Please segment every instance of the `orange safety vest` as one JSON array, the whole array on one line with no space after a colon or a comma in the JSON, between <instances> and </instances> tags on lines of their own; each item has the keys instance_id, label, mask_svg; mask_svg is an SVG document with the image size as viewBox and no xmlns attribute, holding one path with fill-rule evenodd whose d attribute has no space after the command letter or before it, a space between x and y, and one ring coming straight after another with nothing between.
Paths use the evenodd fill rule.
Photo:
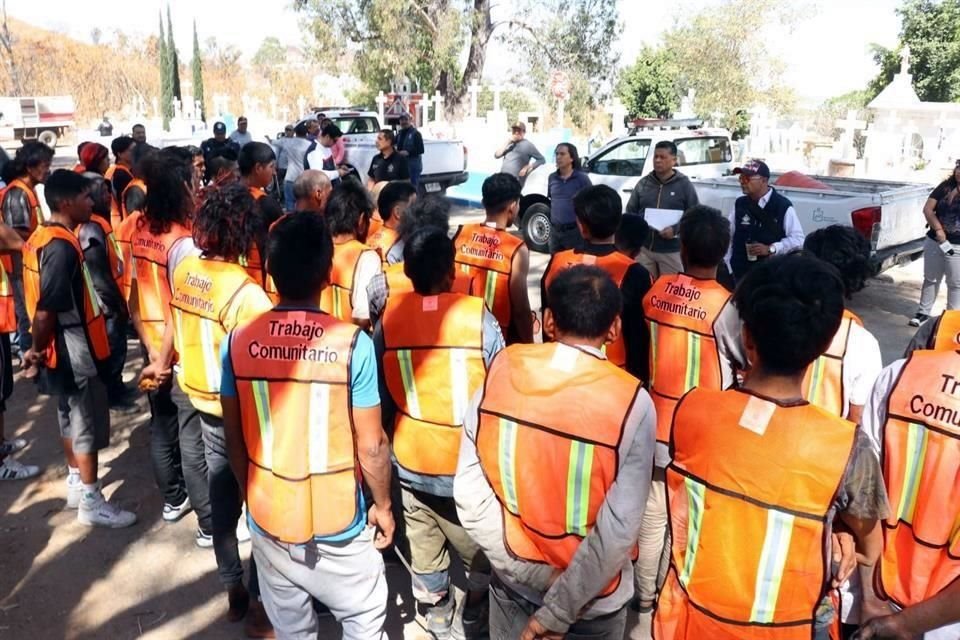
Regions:
<instances>
[{"instance_id":1,"label":"orange safety vest","mask_svg":"<svg viewBox=\"0 0 960 640\"><path fill-rule=\"evenodd\" d=\"M126 201L128 193L134 188L142 190L146 195L147 189L145 182L138 178L133 178L121 194L120 208L121 214L121 221L130 216L133 212L127 210Z\"/></svg>"},{"instance_id":2,"label":"orange safety vest","mask_svg":"<svg viewBox=\"0 0 960 640\"><path fill-rule=\"evenodd\" d=\"M512 319L512 306L509 287L513 259L516 253L523 245L523 241L504 230L499 230L483 224L469 224L460 226L454 238L456 252L455 260L461 270L475 278L478 285L483 282L483 297L486 305L497 319L506 337Z\"/></svg>"},{"instance_id":3,"label":"orange safety vest","mask_svg":"<svg viewBox=\"0 0 960 640\"><path fill-rule=\"evenodd\" d=\"M75 235L59 224L39 225L23 245L23 267L24 297L28 315L31 319L35 318L40 295L41 265L41 251L52 241L56 239L67 241L76 250L84 283L83 320L85 332L91 353L95 360L104 361L111 355L104 316L83 256L83 252ZM46 367L54 370L57 366L56 340L51 340L46 349Z\"/></svg>"},{"instance_id":4,"label":"orange safety vest","mask_svg":"<svg viewBox=\"0 0 960 640\"><path fill-rule=\"evenodd\" d=\"M358 516L360 471L355 448L350 396L350 359L359 329L321 312L298 310L272 310L239 327L230 334L230 358L237 386L241 422L248 458L247 502L251 517L268 535L282 542L297 544L347 531Z\"/></svg>"},{"instance_id":5,"label":"orange safety vest","mask_svg":"<svg viewBox=\"0 0 960 640\"><path fill-rule=\"evenodd\" d=\"M246 255L239 257L239 263L244 269L251 279L259 285L257 286L265 287L265 266L261 256L259 248L255 241L250 246Z\"/></svg>"},{"instance_id":6,"label":"orange safety vest","mask_svg":"<svg viewBox=\"0 0 960 640\"><path fill-rule=\"evenodd\" d=\"M136 272L139 311L150 347L159 350L161 347L165 324L164 311L170 303L171 295L168 272L168 261L170 249L180 240L191 236L190 229L178 223L172 223L170 229L162 235L153 235L149 229L149 220L143 215L133 235L131 251Z\"/></svg>"},{"instance_id":7,"label":"orange safety vest","mask_svg":"<svg viewBox=\"0 0 960 640\"><path fill-rule=\"evenodd\" d=\"M412 281L407 277L404 271L404 265L403 262L385 266L383 270L387 289L387 301L392 296L407 293L412 293L414 289ZM467 274L459 271L455 273L454 281L450 292L459 294L474 295L473 286L473 279Z\"/></svg>"},{"instance_id":8,"label":"orange safety vest","mask_svg":"<svg viewBox=\"0 0 960 640\"><path fill-rule=\"evenodd\" d=\"M668 445L675 405L685 393L696 387L719 390L723 384L721 365L714 324L731 298L731 294L715 280L703 280L682 273L665 275L657 279L643 299L644 315L650 331L650 390L657 417L657 442Z\"/></svg>"},{"instance_id":9,"label":"orange safety vest","mask_svg":"<svg viewBox=\"0 0 960 640\"><path fill-rule=\"evenodd\" d=\"M960 577L960 492L957 488L960 469L960 386L957 382L957 372L960 368L960 355L956 352L917 351L908 359L890 393L882 442L882 463L886 487L892 509L890 517L884 524L884 544L879 583L887 597L903 609L933 597Z\"/></svg>"},{"instance_id":10,"label":"orange safety vest","mask_svg":"<svg viewBox=\"0 0 960 640\"><path fill-rule=\"evenodd\" d=\"M619 288L622 284L628 270L635 262L617 251L605 256L598 256L574 250L567 250L557 253L552 256L542 278L542 291L546 292L550 284L561 271L572 266L581 264L597 266L609 274ZM622 331L620 337L614 342L604 346L604 353L610 362L621 368L625 368L627 361L627 351ZM544 309L549 306L545 302ZM544 341L548 340L544 333Z\"/></svg>"},{"instance_id":11,"label":"orange safety vest","mask_svg":"<svg viewBox=\"0 0 960 640\"><path fill-rule=\"evenodd\" d=\"M113 189L111 189L111 201L110 220L112 228L117 228L123 220L126 214L123 208L122 198L123 194L121 194L119 200L113 193ZM122 170L133 178L132 172L130 168L122 164L112 164L104 174L104 178L112 183L113 178L117 170ZM130 182L124 190L124 193L129 186Z\"/></svg>"},{"instance_id":12,"label":"orange safety vest","mask_svg":"<svg viewBox=\"0 0 960 640\"><path fill-rule=\"evenodd\" d=\"M0 268L0 332L11 333L17 330L17 324L15 315L14 296L10 278L5 268Z\"/></svg>"},{"instance_id":13,"label":"orange safety vest","mask_svg":"<svg viewBox=\"0 0 960 640\"><path fill-rule=\"evenodd\" d=\"M960 310L946 310L937 322L936 331L930 343L933 350L942 351L954 351L960 348Z\"/></svg>"},{"instance_id":14,"label":"orange safety vest","mask_svg":"<svg viewBox=\"0 0 960 640\"><path fill-rule=\"evenodd\" d=\"M98 215L91 215L90 220L87 224L97 224L102 230L106 239L106 248L111 275L120 290L124 292L124 277L125 265L122 250L118 242L113 229L107 221ZM75 233L79 240L80 232L83 225L76 226Z\"/></svg>"},{"instance_id":15,"label":"orange safety vest","mask_svg":"<svg viewBox=\"0 0 960 640\"><path fill-rule=\"evenodd\" d=\"M221 371L220 346L227 333L223 318L230 304L244 287L257 285L239 265L235 263L190 256L178 265L173 275L174 286L170 303L174 322L174 339L181 366L178 372L178 384L198 410L217 416L221 416L220 395Z\"/></svg>"},{"instance_id":16,"label":"orange safety vest","mask_svg":"<svg viewBox=\"0 0 960 640\"><path fill-rule=\"evenodd\" d=\"M384 224L383 220L380 216L378 211L374 211L369 223L368 232L368 238L373 236L379 232L383 228ZM376 197L374 197L374 201L376 201Z\"/></svg>"},{"instance_id":17,"label":"orange safety vest","mask_svg":"<svg viewBox=\"0 0 960 640\"><path fill-rule=\"evenodd\" d=\"M138 221L142 218L142 212L138 210L133 212L123 220L114 233L124 266L122 281L122 288L125 301L129 302L134 269L132 253L132 246L133 236L136 231L138 225Z\"/></svg>"},{"instance_id":18,"label":"orange safety vest","mask_svg":"<svg viewBox=\"0 0 960 640\"><path fill-rule=\"evenodd\" d=\"M564 344L553 343L545 345L513 345L498 354L491 365L479 410L479 419L476 444L479 462L503 510L505 546L513 556L529 561L544 563L562 570L568 566L583 539L594 528L596 516L619 470L618 448L641 382L609 362ZM613 593L621 582L619 573L602 595Z\"/></svg>"},{"instance_id":19,"label":"orange safety vest","mask_svg":"<svg viewBox=\"0 0 960 640\"><path fill-rule=\"evenodd\" d=\"M4 206L6 197L13 189L20 189L25 193L28 205L31 211L31 215L29 221L29 231L33 233L41 223L42 219L40 203L38 198L34 189L28 185L21 179L18 178L11 181L9 185L2 190L2 195L0 195L0 211ZM0 256L0 263L9 275L13 273L13 263L11 254L4 254Z\"/></svg>"},{"instance_id":20,"label":"orange safety vest","mask_svg":"<svg viewBox=\"0 0 960 640\"><path fill-rule=\"evenodd\" d=\"M659 639L809 640L813 635L817 608L827 592L830 572L825 546L830 538L830 512L854 445L856 426L809 403L785 407L741 391L698 388L686 395L675 410L672 438L673 459L666 471L672 540L671 566L655 613L654 634Z\"/></svg>"},{"instance_id":21,"label":"orange safety vest","mask_svg":"<svg viewBox=\"0 0 960 640\"><path fill-rule=\"evenodd\" d=\"M387 266L387 256L390 250L398 243L400 238L397 231L383 225L376 233L368 234L367 245L378 253L384 266Z\"/></svg>"},{"instance_id":22,"label":"orange safety vest","mask_svg":"<svg viewBox=\"0 0 960 640\"><path fill-rule=\"evenodd\" d=\"M333 262L329 285L323 289L319 305L321 310L345 322L352 322L353 316L352 297L357 266L363 253L373 250L366 245L353 239L344 243L334 244Z\"/></svg>"},{"instance_id":23,"label":"orange safety vest","mask_svg":"<svg viewBox=\"0 0 960 640\"><path fill-rule=\"evenodd\" d=\"M862 326L860 319L853 313L845 310L840 326L827 351L808 366L803 382L804 398L810 402L840 417L844 417L843 361L847 348L851 328L854 323Z\"/></svg>"},{"instance_id":24,"label":"orange safety vest","mask_svg":"<svg viewBox=\"0 0 960 640\"><path fill-rule=\"evenodd\" d=\"M386 386L398 410L395 420L393 451L399 465L414 473L436 476L454 476L459 454L463 417L470 400L483 383L486 374L482 333L484 306L482 299L468 295L448 293L427 297L414 293L391 296L384 310L381 323L385 350L382 361Z\"/></svg>"}]
</instances>

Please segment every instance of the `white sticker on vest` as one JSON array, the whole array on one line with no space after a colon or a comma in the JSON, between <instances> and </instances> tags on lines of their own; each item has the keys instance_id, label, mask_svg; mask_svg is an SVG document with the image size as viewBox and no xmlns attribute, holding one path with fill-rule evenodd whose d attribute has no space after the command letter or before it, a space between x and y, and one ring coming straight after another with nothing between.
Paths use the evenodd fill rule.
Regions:
<instances>
[{"instance_id":1,"label":"white sticker on vest","mask_svg":"<svg viewBox=\"0 0 960 640\"><path fill-rule=\"evenodd\" d=\"M571 373L575 367L580 351L574 348L563 344L557 344L551 362L550 367L555 370Z\"/></svg>"},{"instance_id":2,"label":"white sticker on vest","mask_svg":"<svg viewBox=\"0 0 960 640\"><path fill-rule=\"evenodd\" d=\"M582 255L582 264L587 265L593 265L597 262L597 257L593 255L589 254Z\"/></svg>"},{"instance_id":3,"label":"white sticker on vest","mask_svg":"<svg viewBox=\"0 0 960 640\"><path fill-rule=\"evenodd\" d=\"M438 296L425 296L422 301L422 311L427 312L437 311L438 307Z\"/></svg>"},{"instance_id":4,"label":"white sticker on vest","mask_svg":"<svg viewBox=\"0 0 960 640\"><path fill-rule=\"evenodd\" d=\"M293 310L287 312L288 314L287 318L293 322L297 322L306 323L306 312L302 310Z\"/></svg>"},{"instance_id":5,"label":"white sticker on vest","mask_svg":"<svg viewBox=\"0 0 960 640\"><path fill-rule=\"evenodd\" d=\"M773 403L755 396L751 396L748 401L738 425L760 435L764 435L770 421L776 409L776 405Z\"/></svg>"}]
</instances>

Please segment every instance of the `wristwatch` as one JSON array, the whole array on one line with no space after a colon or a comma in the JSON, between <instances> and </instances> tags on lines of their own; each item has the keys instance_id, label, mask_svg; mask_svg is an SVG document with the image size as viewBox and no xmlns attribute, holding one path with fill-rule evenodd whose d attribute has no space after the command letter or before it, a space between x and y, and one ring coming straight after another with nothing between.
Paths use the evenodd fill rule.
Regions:
<instances>
[{"instance_id":1,"label":"wristwatch","mask_svg":"<svg viewBox=\"0 0 960 640\"><path fill-rule=\"evenodd\" d=\"M772 244L768 246L769 254L773 255L777 253L777 248L775 244Z\"/></svg>"}]
</instances>

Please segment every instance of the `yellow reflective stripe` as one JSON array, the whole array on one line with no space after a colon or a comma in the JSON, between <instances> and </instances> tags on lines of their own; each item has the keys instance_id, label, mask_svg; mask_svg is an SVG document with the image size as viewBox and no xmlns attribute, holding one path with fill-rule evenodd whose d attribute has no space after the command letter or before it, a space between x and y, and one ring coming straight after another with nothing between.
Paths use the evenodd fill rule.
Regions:
<instances>
[{"instance_id":1,"label":"yellow reflective stripe","mask_svg":"<svg viewBox=\"0 0 960 640\"><path fill-rule=\"evenodd\" d=\"M904 457L905 468L897 514L898 519L908 523L912 523L915 512L921 477L924 466L928 440L928 432L926 428L916 423L909 423L906 439L906 449Z\"/></svg>"},{"instance_id":2,"label":"yellow reflective stripe","mask_svg":"<svg viewBox=\"0 0 960 640\"><path fill-rule=\"evenodd\" d=\"M451 425L462 425L465 412L470 399L469 379L467 363L467 350L454 348L449 350L450 356L451 402Z\"/></svg>"},{"instance_id":3,"label":"yellow reflective stripe","mask_svg":"<svg viewBox=\"0 0 960 640\"><path fill-rule=\"evenodd\" d=\"M94 288L90 274L86 264L83 264L81 269L91 311L94 318L100 316L102 312L99 298Z\"/></svg>"},{"instance_id":4,"label":"yellow reflective stripe","mask_svg":"<svg viewBox=\"0 0 960 640\"><path fill-rule=\"evenodd\" d=\"M10 283L9 278L4 268L0 267L0 297L9 297L11 294Z\"/></svg>"},{"instance_id":5,"label":"yellow reflective stripe","mask_svg":"<svg viewBox=\"0 0 960 640\"><path fill-rule=\"evenodd\" d=\"M329 384L313 382L310 386L310 394L308 416L308 448L309 470L311 474L318 474L325 473L328 468L329 428L330 390Z\"/></svg>"},{"instance_id":6,"label":"yellow reflective stripe","mask_svg":"<svg viewBox=\"0 0 960 640\"><path fill-rule=\"evenodd\" d=\"M406 412L412 417L416 419L422 419L414 374L414 368L412 362L412 354L411 350L397 350L397 355L406 401Z\"/></svg>"},{"instance_id":7,"label":"yellow reflective stripe","mask_svg":"<svg viewBox=\"0 0 960 640\"><path fill-rule=\"evenodd\" d=\"M688 477L684 478L687 497L687 541L683 566L678 577L681 584L686 588L695 567L704 510L705 488L706 486Z\"/></svg>"},{"instance_id":8,"label":"yellow reflective stripe","mask_svg":"<svg viewBox=\"0 0 960 640\"><path fill-rule=\"evenodd\" d=\"M590 487L594 449L594 445L576 441L572 441L569 455L566 494L566 532L583 537L587 535Z\"/></svg>"},{"instance_id":9,"label":"yellow reflective stripe","mask_svg":"<svg viewBox=\"0 0 960 640\"><path fill-rule=\"evenodd\" d=\"M151 272L155 294L160 298L162 289L160 287L159 267L156 263L148 262L151 268ZM154 320L159 320L157 319L151 319Z\"/></svg>"},{"instance_id":10,"label":"yellow reflective stripe","mask_svg":"<svg viewBox=\"0 0 960 640\"><path fill-rule=\"evenodd\" d=\"M206 379L206 390L217 393L219 392L221 379L221 369L218 360L218 351L214 335L214 321L205 318L200 320L200 330L201 350Z\"/></svg>"},{"instance_id":11,"label":"yellow reflective stripe","mask_svg":"<svg viewBox=\"0 0 960 640\"><path fill-rule=\"evenodd\" d=\"M181 310L171 305L171 310L175 325L174 339L176 351L182 354L186 352L183 341L185 334L183 328L183 319Z\"/></svg>"},{"instance_id":12,"label":"yellow reflective stripe","mask_svg":"<svg viewBox=\"0 0 960 640\"><path fill-rule=\"evenodd\" d=\"M750 618L750 622L767 623L774 623L774 616L785 565L788 558L795 516L771 509L768 513L767 526L756 579L754 600Z\"/></svg>"},{"instance_id":13,"label":"yellow reflective stripe","mask_svg":"<svg viewBox=\"0 0 960 640\"><path fill-rule=\"evenodd\" d=\"M113 232L107 233L107 238L113 247L114 252L117 257L117 276L122 276L124 267L123 260L123 255L119 244Z\"/></svg>"},{"instance_id":14,"label":"yellow reflective stripe","mask_svg":"<svg viewBox=\"0 0 960 640\"><path fill-rule=\"evenodd\" d=\"M332 315L338 319L342 319L342 310L341 293L342 289L336 285L332 285L333 312Z\"/></svg>"},{"instance_id":15,"label":"yellow reflective stripe","mask_svg":"<svg viewBox=\"0 0 960 640\"><path fill-rule=\"evenodd\" d=\"M698 387L701 359L701 336L691 331L687 331L687 355L684 393Z\"/></svg>"},{"instance_id":16,"label":"yellow reflective stripe","mask_svg":"<svg viewBox=\"0 0 960 640\"><path fill-rule=\"evenodd\" d=\"M488 309L492 312L494 308L494 304L496 295L497 272L487 269L484 292L484 302Z\"/></svg>"},{"instance_id":17,"label":"yellow reflective stripe","mask_svg":"<svg viewBox=\"0 0 960 640\"><path fill-rule=\"evenodd\" d=\"M505 502L508 511L515 515L519 515L518 498L516 484L516 467L517 423L502 417L499 420L499 434L498 461Z\"/></svg>"},{"instance_id":18,"label":"yellow reflective stripe","mask_svg":"<svg viewBox=\"0 0 960 640\"><path fill-rule=\"evenodd\" d=\"M650 360L649 383L651 388L654 388L656 376L657 366L658 338L658 332L659 330L658 323L654 321L650 321Z\"/></svg>"},{"instance_id":19,"label":"yellow reflective stripe","mask_svg":"<svg viewBox=\"0 0 960 640\"><path fill-rule=\"evenodd\" d=\"M812 365L810 384L807 391L807 398L810 403L819 405L821 400L821 385L824 377L824 373L826 362L826 357L822 355L816 359Z\"/></svg>"},{"instance_id":20,"label":"yellow reflective stripe","mask_svg":"<svg viewBox=\"0 0 960 640\"><path fill-rule=\"evenodd\" d=\"M260 448L263 466L272 469L273 437L273 431L268 382L263 380L253 380L251 384L254 397L261 437Z\"/></svg>"}]
</instances>

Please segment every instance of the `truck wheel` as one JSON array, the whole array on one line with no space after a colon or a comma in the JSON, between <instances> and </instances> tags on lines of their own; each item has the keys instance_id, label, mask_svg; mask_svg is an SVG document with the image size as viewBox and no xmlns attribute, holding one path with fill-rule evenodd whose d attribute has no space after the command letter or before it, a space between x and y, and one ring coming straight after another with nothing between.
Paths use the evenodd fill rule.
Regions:
<instances>
[{"instance_id":1,"label":"truck wheel","mask_svg":"<svg viewBox=\"0 0 960 640\"><path fill-rule=\"evenodd\" d=\"M531 250L543 253L549 253L549 239L551 231L550 220L550 209L548 205L543 203L536 203L527 208L523 216L521 227L524 239L527 245Z\"/></svg>"},{"instance_id":2,"label":"truck wheel","mask_svg":"<svg viewBox=\"0 0 960 640\"><path fill-rule=\"evenodd\" d=\"M55 149L57 144L58 137L55 131L50 130L46 130L41 132L38 136L38 141L46 145L52 149Z\"/></svg>"}]
</instances>

